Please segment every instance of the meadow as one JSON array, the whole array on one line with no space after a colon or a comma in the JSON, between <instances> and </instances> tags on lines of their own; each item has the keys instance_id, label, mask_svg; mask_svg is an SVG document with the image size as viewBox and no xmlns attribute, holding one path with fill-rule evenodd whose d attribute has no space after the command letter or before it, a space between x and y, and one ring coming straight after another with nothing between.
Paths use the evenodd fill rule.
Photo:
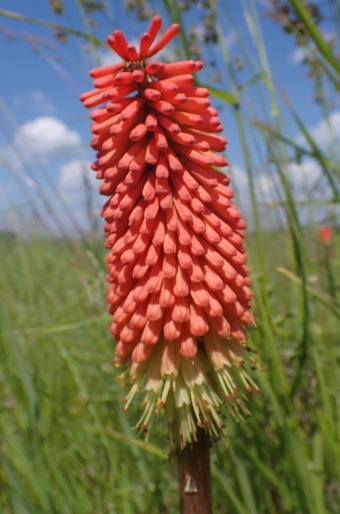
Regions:
<instances>
[{"instance_id":1,"label":"meadow","mask_svg":"<svg viewBox=\"0 0 340 514\"><path fill-rule=\"evenodd\" d=\"M226 103L233 113L243 154L249 185L250 206L245 207L249 224L246 243L252 280L256 326L249 331L249 346L256 351L257 367L250 372L262 392L251 397L248 405L251 415L246 423L237 424L228 414L225 419L226 434L211 450L214 514L338 514L340 502L340 304L339 300L340 246L337 212L339 181L336 138L324 149L307 129L297 107L278 99L267 60L255 3L250 0L244 4L253 16L253 36L258 53L257 72L242 39L242 33L236 31L245 65L260 97L266 95L270 102L269 111L253 112L249 122L249 108L236 77L235 67L225 46L217 14L220 4L208 1L210 12L215 15L217 44L222 47L224 59L219 65L229 78L228 93L213 85L210 92L218 102ZM18 230L15 221L0 238L0 511L9 514L175 514L179 512L176 458L169 453L170 447L165 419L160 419L147 439L132 428L138 417L138 404L123 412L126 390L121 383L122 369L114 367L114 344L109 331L110 321L106 301L106 255L100 230L83 232L82 236L41 235L37 229L29 235ZM319 66L321 107L326 119L331 120L330 102L337 98L340 84L340 67L333 50L302 0L291 0L290 5L293 38L295 22L303 23L306 44L314 47L313 64ZM302 200L297 194L291 167L293 155L302 163L307 159L317 163L327 195L306 193ZM265 200L256 187L252 162L256 159L266 169L277 193L276 199ZM300 145L287 129L284 118L288 112L305 139L305 145ZM176 2L164 0L162 6L170 20L181 21L182 14ZM183 31L182 52L188 53L191 47ZM329 228L330 240L323 237L320 226ZM317 215L321 204L328 217ZM223 7L229 11L232 2L224 2ZM247 136L252 138L252 146L247 145Z\"/></svg>"}]
</instances>

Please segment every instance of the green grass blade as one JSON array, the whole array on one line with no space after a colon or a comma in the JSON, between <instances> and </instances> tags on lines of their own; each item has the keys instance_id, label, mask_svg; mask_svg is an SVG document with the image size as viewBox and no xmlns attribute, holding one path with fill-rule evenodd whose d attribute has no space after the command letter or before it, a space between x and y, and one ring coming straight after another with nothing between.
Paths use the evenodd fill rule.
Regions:
<instances>
[{"instance_id":1,"label":"green grass blade","mask_svg":"<svg viewBox=\"0 0 340 514\"><path fill-rule=\"evenodd\" d=\"M0 16L13 20L29 23L35 24L50 28L73 35L73 36L82 38L91 42L91 41L97 45L103 47L108 48L108 44L101 40L96 38L92 35L76 30L64 25L56 24L56 23L38 19L2 9L0 9Z\"/></svg>"},{"instance_id":2,"label":"green grass blade","mask_svg":"<svg viewBox=\"0 0 340 514\"><path fill-rule=\"evenodd\" d=\"M326 61L334 70L340 77L340 65L339 61L333 53L331 49L318 29L311 19L311 18L301 0L289 0L292 5L296 11L307 30L310 36Z\"/></svg>"}]
</instances>

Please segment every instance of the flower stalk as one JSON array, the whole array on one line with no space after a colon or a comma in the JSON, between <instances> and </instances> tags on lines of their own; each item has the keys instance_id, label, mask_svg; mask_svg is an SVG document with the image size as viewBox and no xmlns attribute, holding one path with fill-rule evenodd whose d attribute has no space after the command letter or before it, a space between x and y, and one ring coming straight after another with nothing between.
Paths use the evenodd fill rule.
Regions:
<instances>
[{"instance_id":1,"label":"flower stalk","mask_svg":"<svg viewBox=\"0 0 340 514\"><path fill-rule=\"evenodd\" d=\"M187 445L179 451L178 458L180 510L181 514L212 514L212 497L211 484L210 461L210 441L208 435L201 427L197 432L197 441Z\"/></svg>"}]
</instances>

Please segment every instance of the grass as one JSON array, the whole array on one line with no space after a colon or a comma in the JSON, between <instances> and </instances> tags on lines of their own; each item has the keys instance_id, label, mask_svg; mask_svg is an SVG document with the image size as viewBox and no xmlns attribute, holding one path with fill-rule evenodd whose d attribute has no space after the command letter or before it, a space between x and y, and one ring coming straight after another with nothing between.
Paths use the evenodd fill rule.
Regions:
<instances>
[{"instance_id":1,"label":"grass","mask_svg":"<svg viewBox=\"0 0 340 514\"><path fill-rule=\"evenodd\" d=\"M106 315L104 251L100 242L92 242L93 250L85 251L82 243L75 240L73 253L59 241L34 240L25 242L19 238L2 252L0 349L1 405L1 486L0 504L4 512L23 513L122 513L178 513L175 461L167 459L168 446L165 434L156 429L149 442L145 442L130 428L138 412L122 413L123 389L118 378L119 372L112 364L113 348L108 328L111 319ZM250 332L250 345L258 349L267 371L254 373L264 393L250 400L252 415L247 424L235 425L231 419L226 419L228 437L214 446L213 464L215 512L238 512L242 513L265 512L285 513L336 512L338 503L339 451L338 403L335 392L339 377L339 349L336 344L339 312L336 305L321 302L312 292L322 294L329 301L328 279L324 272L324 259L328 259L335 277L339 272L338 261L313 240L313 234L306 233L315 275L310 285L311 319L309 323L307 355L295 394L291 396L295 365L299 358L301 334L300 282L292 267L289 237L284 231L264 234L268 268L270 328L261 314L259 302L255 302L258 327ZM252 264L255 290L260 288L262 280L255 236L248 235L248 248ZM340 251L340 241L336 235L335 254Z\"/></svg>"},{"instance_id":2,"label":"grass","mask_svg":"<svg viewBox=\"0 0 340 514\"><path fill-rule=\"evenodd\" d=\"M5 512L144 512L148 505L157 505L168 492L158 493L159 480L164 481L162 469L165 451L136 439L136 434L131 431L129 420L121 411L124 392L119 385L118 374L112 363L112 342L108 334L109 316L105 314L105 280L104 265L86 256L80 243L76 246L77 254L66 251L59 241L32 241L28 243L17 241L6 253L1 284L2 301L1 358L1 378L3 385L1 399L1 430L5 437L1 449L2 475L2 507ZM170 492L174 484L169 483Z\"/></svg>"},{"instance_id":3,"label":"grass","mask_svg":"<svg viewBox=\"0 0 340 514\"><path fill-rule=\"evenodd\" d=\"M244 0L243 5L251 14L251 30L258 54L255 61L249 55L241 34L228 16L240 45L251 83L260 99L267 94L270 106L259 100L258 111L253 107L253 123L249 125L249 104L243 100L248 88L240 89L228 49L223 45L223 25L215 24L224 59L220 64L229 81L226 89L213 87L212 94L230 106L234 113L250 185L253 226L246 239L255 296L254 309L257 327L249 331L249 345L258 351L259 369L250 372L263 391L250 399L249 405L252 415L246 423L237 425L229 416L225 421L228 435L213 446L212 455L214 514L338 514L340 499L340 357L339 335L340 323L339 283L340 263L340 239L335 218L326 222L333 227L333 243L328 247L320 241L317 222L312 222L316 205L310 197L304 202L311 215L309 226L302 227L299 221L300 205L297 201L290 173L292 151L318 163L332 194L327 201L330 207L338 202L339 180L336 161L322 149L309 133L295 106L288 106L298 129L306 135L307 147L301 149L287 131L281 101L276 95L262 37L255 2ZM110 317L106 312L105 252L101 238L61 239L22 236L3 233L0 238L0 512L7 514L175 514L179 512L176 461L170 456L165 424L160 420L149 439L144 440L132 428L138 416L138 405L122 413L125 390L120 383L120 370L113 366L113 343L109 331ZM260 206L252 162L257 162L274 179L278 192L276 205ZM317 27L308 23L308 31L323 64L330 71L332 84L339 81L338 65ZM89 40L92 46L99 45L82 10L84 28L73 33ZM163 7L185 28L185 23L176 2L166 0ZM263 229L265 216L279 219L276 230ZM290 3L301 8L297 12L305 19L302 3L295 0ZM223 6L229 14L232 3L225 1ZM24 19L16 13L5 14L13 19ZM190 51L182 33L184 52ZM265 147L270 163L264 156Z\"/></svg>"}]
</instances>

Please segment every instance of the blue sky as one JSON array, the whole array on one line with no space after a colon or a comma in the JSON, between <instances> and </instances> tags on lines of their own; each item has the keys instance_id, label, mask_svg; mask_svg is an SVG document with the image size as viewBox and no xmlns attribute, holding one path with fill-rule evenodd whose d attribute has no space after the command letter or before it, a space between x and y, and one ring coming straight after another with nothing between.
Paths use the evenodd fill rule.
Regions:
<instances>
[{"instance_id":1,"label":"blue sky","mask_svg":"<svg viewBox=\"0 0 340 514\"><path fill-rule=\"evenodd\" d=\"M88 172L89 163L96 158L90 146L89 114L80 103L79 94L92 88L88 70L96 65L98 56L104 64L115 58L112 51L101 48L95 57L84 40L69 35L67 43L58 42L49 28L0 16L0 54L2 65L0 96L0 227L12 224L17 229L23 220L32 227L44 223L48 227L58 228L45 207L48 203L66 231L71 227L86 228L88 223L84 209L85 196L83 174ZM282 106L281 91L287 93L307 127L313 130L323 145L326 141L327 129L321 108L313 102L313 84L306 76L307 68L300 66L301 50L297 51L292 37L285 35L277 24L262 15L265 2L226 2L221 0L216 4L223 29L225 43L232 58L240 52L234 28L236 26L246 45L254 70L239 72L238 81L245 84L253 75L262 71L262 64L250 32L256 18L249 8L255 4L278 100ZM2 0L1 9L71 27L82 32L86 31L75 0L64 0L65 13L61 16L54 14L47 0ZM138 22L134 13L126 13L123 0L111 0L109 10L94 17L100 25L94 30L95 36L104 41L114 29L121 28L130 40L137 40L148 24ZM234 169L234 183L246 203L248 196L245 168L233 108L216 102L222 108L220 116L229 142L228 156ZM271 110L267 91L261 87L263 109L260 104L257 88L253 86L242 95L242 109L248 122L255 118L270 122ZM260 190L260 198L270 197L275 185L272 178L265 175L260 162L254 156L253 169ZM297 190L302 189L302 174L317 179L318 171L313 163L307 161L304 170L296 166L291 169L297 176ZM186 25L198 25L202 11L195 8L183 14ZM205 53L206 61L222 61L221 49L217 47L207 47ZM302 141L299 131L287 113L286 121L287 133ZM98 186L91 171L90 177L96 209L105 201L95 192ZM335 133L339 135L340 121L339 108L336 104L331 114ZM207 64L199 76L201 82L208 83L214 71ZM222 81L212 86L231 91L227 75L224 71ZM257 154L253 128L249 133L249 148ZM321 27L327 34L332 34L332 27L326 20ZM165 12L161 12L164 16L164 27L168 26L170 21ZM227 6L232 6L230 13Z\"/></svg>"}]
</instances>

